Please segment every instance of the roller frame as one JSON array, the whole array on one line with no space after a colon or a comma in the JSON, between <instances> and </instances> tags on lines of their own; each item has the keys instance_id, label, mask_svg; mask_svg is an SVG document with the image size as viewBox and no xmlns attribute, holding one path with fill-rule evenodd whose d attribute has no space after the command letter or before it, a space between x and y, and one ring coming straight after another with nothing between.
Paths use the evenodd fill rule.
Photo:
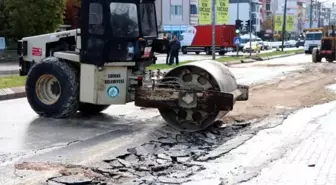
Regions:
<instances>
[{"instance_id":1,"label":"roller frame","mask_svg":"<svg viewBox=\"0 0 336 185\"><path fill-rule=\"evenodd\" d=\"M228 93L217 91L210 90L206 91L188 90L182 90L167 88L160 88L137 87L135 94L135 105L137 106L149 108L164 108L179 107L179 101L181 101L181 96L189 93L197 96L191 104L196 105L192 108L197 108L197 106L207 104L207 111L232 111L235 101L248 101L248 95L249 87L244 85L238 85L238 89Z\"/></svg>"}]
</instances>

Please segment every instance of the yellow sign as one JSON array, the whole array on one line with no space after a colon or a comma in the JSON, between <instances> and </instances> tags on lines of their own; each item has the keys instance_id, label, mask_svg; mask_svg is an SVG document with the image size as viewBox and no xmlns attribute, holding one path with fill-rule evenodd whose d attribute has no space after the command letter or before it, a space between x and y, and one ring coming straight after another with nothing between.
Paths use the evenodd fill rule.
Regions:
<instances>
[{"instance_id":1,"label":"yellow sign","mask_svg":"<svg viewBox=\"0 0 336 185\"><path fill-rule=\"evenodd\" d=\"M281 15L277 15L276 14L274 23L275 25L275 29L274 27L275 31L282 31L283 21L283 16Z\"/></svg>"},{"instance_id":2,"label":"yellow sign","mask_svg":"<svg viewBox=\"0 0 336 185\"><path fill-rule=\"evenodd\" d=\"M287 15L286 18L286 31L291 32L295 31L294 30L294 23L295 19L294 21L294 15Z\"/></svg>"},{"instance_id":3,"label":"yellow sign","mask_svg":"<svg viewBox=\"0 0 336 185\"><path fill-rule=\"evenodd\" d=\"M211 9L212 7L211 0L201 0L197 1L199 2L199 25L207 25L211 24L212 20L211 17L212 19L212 9Z\"/></svg>"},{"instance_id":4,"label":"yellow sign","mask_svg":"<svg viewBox=\"0 0 336 185\"><path fill-rule=\"evenodd\" d=\"M216 17L217 23L215 24L220 24L220 25L224 24L228 24L229 22L229 0L216 0Z\"/></svg>"}]
</instances>

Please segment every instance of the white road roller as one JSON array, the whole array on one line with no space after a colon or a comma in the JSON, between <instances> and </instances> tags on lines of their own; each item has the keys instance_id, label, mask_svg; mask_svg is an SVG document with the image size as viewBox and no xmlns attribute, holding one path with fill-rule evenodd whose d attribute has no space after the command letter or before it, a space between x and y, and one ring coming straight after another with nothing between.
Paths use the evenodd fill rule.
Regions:
<instances>
[{"instance_id":1,"label":"white road roller","mask_svg":"<svg viewBox=\"0 0 336 185\"><path fill-rule=\"evenodd\" d=\"M23 38L18 43L18 53L20 57L21 75L27 75L26 88L27 99L33 110L42 117L61 118L68 118L80 111L85 114L96 114L115 104L124 104L134 101L136 106L152 108L157 108L165 121L176 129L191 132L205 129L233 109L234 102L248 100L248 86L238 85L234 77L224 64L211 60L195 62L179 66L171 70L160 79L145 80L146 68L154 63L156 58L153 53L164 53L169 41L157 39L158 33L155 5L155 0L86 0L81 3L80 14L80 29L59 32Z\"/></svg>"}]
</instances>

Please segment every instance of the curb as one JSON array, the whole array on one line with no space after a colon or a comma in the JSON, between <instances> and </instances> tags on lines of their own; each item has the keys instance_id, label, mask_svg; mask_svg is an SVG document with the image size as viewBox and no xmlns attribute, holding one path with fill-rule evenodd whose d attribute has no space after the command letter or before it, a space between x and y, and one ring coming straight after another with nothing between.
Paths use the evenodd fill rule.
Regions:
<instances>
[{"instance_id":1,"label":"curb","mask_svg":"<svg viewBox=\"0 0 336 185\"><path fill-rule=\"evenodd\" d=\"M0 89L0 101L4 100L8 100L22 98L26 97L25 87L23 86L19 86L21 87L17 87L2 89Z\"/></svg>"}]
</instances>

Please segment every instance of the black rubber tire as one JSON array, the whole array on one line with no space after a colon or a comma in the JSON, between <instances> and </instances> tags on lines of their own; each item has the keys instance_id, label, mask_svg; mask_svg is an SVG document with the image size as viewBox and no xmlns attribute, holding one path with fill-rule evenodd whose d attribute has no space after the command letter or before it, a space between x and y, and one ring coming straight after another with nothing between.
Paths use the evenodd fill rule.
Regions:
<instances>
[{"instance_id":1,"label":"black rubber tire","mask_svg":"<svg viewBox=\"0 0 336 185\"><path fill-rule=\"evenodd\" d=\"M77 111L79 107L79 83L78 72L69 62L61 61L57 58L53 57L49 57L44 59L40 62L35 64L31 69L28 74L26 84L26 88L25 86L28 101L32 109L38 114L43 117L62 118L67 118L73 116ZM48 105L40 101L36 94L36 83L41 75L45 74L50 74L54 76L58 81L61 87L61 94L58 100L54 104Z\"/></svg>"},{"instance_id":2,"label":"black rubber tire","mask_svg":"<svg viewBox=\"0 0 336 185\"><path fill-rule=\"evenodd\" d=\"M312 61L313 63L317 63L321 62L322 59L320 55L319 56L319 52L318 49L313 49L312 54Z\"/></svg>"},{"instance_id":3,"label":"black rubber tire","mask_svg":"<svg viewBox=\"0 0 336 185\"><path fill-rule=\"evenodd\" d=\"M326 58L327 62L329 63L333 63L334 61L334 60L331 56L330 58Z\"/></svg>"},{"instance_id":4,"label":"black rubber tire","mask_svg":"<svg viewBox=\"0 0 336 185\"><path fill-rule=\"evenodd\" d=\"M225 55L225 52L224 51L220 51L219 54L219 55L223 55L221 56Z\"/></svg>"},{"instance_id":5,"label":"black rubber tire","mask_svg":"<svg viewBox=\"0 0 336 185\"><path fill-rule=\"evenodd\" d=\"M107 109L110 105L98 105L87 103L80 103L79 107L79 111L82 113L86 115L96 115L103 111Z\"/></svg>"},{"instance_id":6,"label":"black rubber tire","mask_svg":"<svg viewBox=\"0 0 336 185\"><path fill-rule=\"evenodd\" d=\"M197 55L201 54L200 53L198 50L196 53L195 51L196 55Z\"/></svg>"},{"instance_id":7,"label":"black rubber tire","mask_svg":"<svg viewBox=\"0 0 336 185\"><path fill-rule=\"evenodd\" d=\"M187 54L188 52L186 47L182 47L182 49L181 49L183 54Z\"/></svg>"}]
</instances>

